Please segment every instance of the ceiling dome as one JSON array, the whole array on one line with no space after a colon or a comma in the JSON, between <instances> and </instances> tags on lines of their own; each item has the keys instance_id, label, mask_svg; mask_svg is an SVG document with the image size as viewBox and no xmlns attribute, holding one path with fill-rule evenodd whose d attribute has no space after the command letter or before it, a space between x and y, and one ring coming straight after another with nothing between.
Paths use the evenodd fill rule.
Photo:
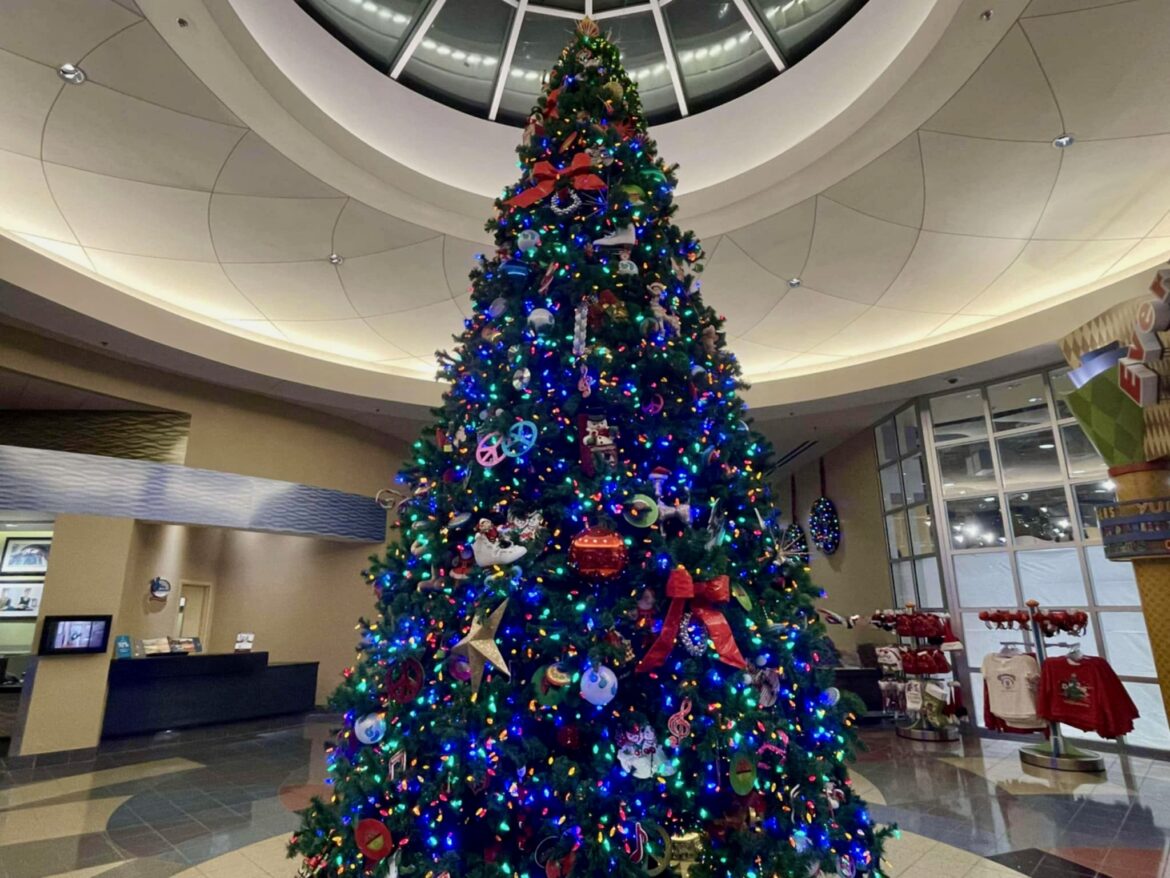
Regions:
<instances>
[{"instance_id":1,"label":"ceiling dome","mask_svg":"<svg viewBox=\"0 0 1170 878\"><path fill-rule=\"evenodd\" d=\"M551 68L569 38L577 18L590 13L622 49L625 66L638 84L645 113L652 124L700 112L739 96L769 80L816 48L853 16L866 0L589 0L482 0L473 4L439 0L297 0L324 27L367 62L399 82L438 101L474 115L511 124L523 122L537 98L544 73Z\"/></svg>"}]
</instances>

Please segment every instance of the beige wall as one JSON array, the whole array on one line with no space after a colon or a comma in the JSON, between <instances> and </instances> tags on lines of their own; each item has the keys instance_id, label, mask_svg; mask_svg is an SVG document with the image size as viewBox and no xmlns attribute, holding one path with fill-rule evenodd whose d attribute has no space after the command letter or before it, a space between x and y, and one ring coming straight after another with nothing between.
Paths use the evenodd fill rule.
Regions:
<instances>
[{"instance_id":1,"label":"beige wall","mask_svg":"<svg viewBox=\"0 0 1170 878\"><path fill-rule=\"evenodd\" d=\"M360 575L370 555L382 551L380 546L289 536L139 522L135 525L117 632L137 638L171 636L178 610L178 594L183 580L211 584L212 611L210 636L204 645L208 652L231 652L237 632L248 631L256 633L256 650L269 652L270 661L320 661L317 696L322 705L336 686L342 671L352 663L357 637L354 627L359 618L374 613L374 595ZM149 597L149 581L157 576L169 580L174 590L165 603Z\"/></svg>"},{"instance_id":2,"label":"beige wall","mask_svg":"<svg viewBox=\"0 0 1170 878\"><path fill-rule=\"evenodd\" d=\"M190 414L192 419L185 463L190 466L283 480L372 495L393 476L407 449L406 444L360 425L299 406L190 379L102 355L7 326L0 326L0 361L5 368L124 399Z\"/></svg>"},{"instance_id":3,"label":"beige wall","mask_svg":"<svg viewBox=\"0 0 1170 878\"><path fill-rule=\"evenodd\" d=\"M134 524L132 520L60 514L56 519L53 544L42 604L42 615L113 614L113 632L118 630L120 608ZM26 719L14 739L12 752L19 756L63 750L83 749L95 746L99 739L104 713L109 655L40 656L22 693L22 710Z\"/></svg>"},{"instance_id":4,"label":"beige wall","mask_svg":"<svg viewBox=\"0 0 1170 878\"><path fill-rule=\"evenodd\" d=\"M821 606L847 617L856 613L867 617L876 609L889 607L893 601L880 497L873 432L866 429L825 454L826 494L835 504L841 521L842 540L838 551L829 557L810 545L812 579L827 592ZM807 534L808 514L813 502L821 495L818 462L814 459L796 472L799 519ZM829 631L839 650L854 650L863 642L890 642L891 636L867 626L851 630L835 626ZM788 507L789 481L786 477L775 487L783 509Z\"/></svg>"}]
</instances>

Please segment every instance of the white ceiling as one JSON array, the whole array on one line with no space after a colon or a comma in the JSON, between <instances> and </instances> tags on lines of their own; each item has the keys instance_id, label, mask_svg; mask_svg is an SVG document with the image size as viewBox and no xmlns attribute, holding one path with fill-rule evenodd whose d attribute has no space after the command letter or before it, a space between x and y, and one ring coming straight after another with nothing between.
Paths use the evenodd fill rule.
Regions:
<instances>
[{"instance_id":1,"label":"white ceiling","mask_svg":"<svg viewBox=\"0 0 1170 878\"><path fill-rule=\"evenodd\" d=\"M702 286L709 302L726 315L730 344L757 385L882 357L984 330L1144 269L1170 254L1170 56L1163 45L1170 28L1170 3L1158 0L1002 0L998 3L939 0L957 8L950 29L897 95L833 153L877 149L858 169L810 187L815 172L778 183L801 197L773 196L771 211L752 203L753 222L736 225L736 212L703 215L709 259ZM484 244L399 218L362 202L361 190L336 188L292 161L233 112L177 55L132 0L6 0L0 46L0 233L111 284L134 298L238 336L362 370L425 379L433 374L432 352L447 345L467 311L467 271ZM83 86L65 85L55 71L65 61L81 65L89 79ZM939 96L941 72L962 62L975 71ZM1071 149L1057 150L1050 142L1065 131L1077 137ZM142 8L166 11L176 4L153 0ZM990 23L977 20L988 5L997 9Z\"/></svg>"}]
</instances>

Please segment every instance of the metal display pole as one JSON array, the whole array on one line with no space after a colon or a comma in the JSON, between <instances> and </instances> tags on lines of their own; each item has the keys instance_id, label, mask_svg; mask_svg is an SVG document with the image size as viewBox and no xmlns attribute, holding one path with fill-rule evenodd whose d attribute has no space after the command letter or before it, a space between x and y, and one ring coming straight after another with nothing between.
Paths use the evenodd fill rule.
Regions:
<instances>
[{"instance_id":1,"label":"metal display pole","mask_svg":"<svg viewBox=\"0 0 1170 878\"><path fill-rule=\"evenodd\" d=\"M1019 750L1019 758L1023 764L1053 770L1077 772L1105 772L1104 758L1097 754L1077 748L1064 740L1059 723L1049 721L1048 725L1049 731L1049 741L1042 744L1026 745ZM1039 601L1026 600L1038 665L1042 668L1047 658L1044 635L1038 620Z\"/></svg>"}]
</instances>

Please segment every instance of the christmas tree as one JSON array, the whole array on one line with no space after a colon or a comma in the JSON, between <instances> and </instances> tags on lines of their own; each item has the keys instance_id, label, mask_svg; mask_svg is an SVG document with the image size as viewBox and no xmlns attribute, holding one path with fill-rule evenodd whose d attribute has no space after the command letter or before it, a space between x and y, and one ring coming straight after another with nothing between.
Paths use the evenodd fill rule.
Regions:
<instances>
[{"instance_id":1,"label":"christmas tree","mask_svg":"<svg viewBox=\"0 0 1170 878\"><path fill-rule=\"evenodd\" d=\"M471 273L475 309L453 353L440 355L445 400L400 477L409 488L398 508L399 538L366 574L377 594L377 617L362 621L358 659L332 700L345 719L329 754L331 798L313 801L289 847L307 877L349 875L486 878L689 875L693 878L801 878L821 872L879 876L884 830L874 827L847 777L855 716L825 667L832 654L800 554L782 535L766 482L771 448L747 423L740 369L725 347L720 318L703 303L696 280L701 244L672 224L675 169L659 159L617 48L586 18L554 67L518 148L521 180L502 195L488 227L498 248Z\"/></svg>"}]
</instances>

